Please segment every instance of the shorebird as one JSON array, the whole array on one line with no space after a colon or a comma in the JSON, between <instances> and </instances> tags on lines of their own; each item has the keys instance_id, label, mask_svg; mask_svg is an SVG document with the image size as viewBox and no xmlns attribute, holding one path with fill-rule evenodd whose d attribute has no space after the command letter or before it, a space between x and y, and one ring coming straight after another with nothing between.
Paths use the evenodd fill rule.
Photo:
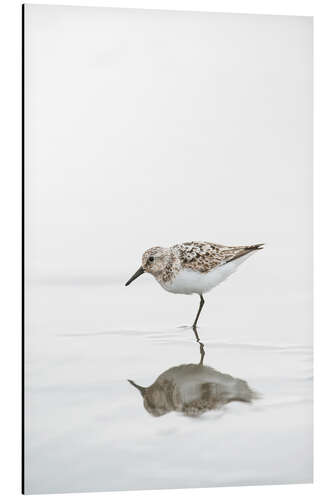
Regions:
<instances>
[{"instance_id":1,"label":"shorebird","mask_svg":"<svg viewBox=\"0 0 333 500\"><path fill-rule=\"evenodd\" d=\"M204 356L204 347L199 338L195 328L193 328L197 341L200 345L200 363L184 364L172 367L160 374L153 384L148 387L141 386L132 380L127 381L141 393L146 411L155 417L159 417L174 411L190 417L199 417L208 411L221 409L230 402L235 401L250 403L260 396L250 388L246 381L234 377L228 374L224 374L209 366L203 364Z\"/></svg>"},{"instance_id":2,"label":"shorebird","mask_svg":"<svg viewBox=\"0 0 333 500\"><path fill-rule=\"evenodd\" d=\"M179 294L198 294L200 298L199 308L192 327L196 326L205 301L203 295L219 284L236 271L240 264L255 252L263 248L263 244L259 244L243 246L227 246L213 243L192 241L174 245L168 248L164 248L159 246L153 247L145 251L142 257L142 264L136 272L125 284L126 287L145 272L153 275L160 285L168 292Z\"/></svg>"}]
</instances>

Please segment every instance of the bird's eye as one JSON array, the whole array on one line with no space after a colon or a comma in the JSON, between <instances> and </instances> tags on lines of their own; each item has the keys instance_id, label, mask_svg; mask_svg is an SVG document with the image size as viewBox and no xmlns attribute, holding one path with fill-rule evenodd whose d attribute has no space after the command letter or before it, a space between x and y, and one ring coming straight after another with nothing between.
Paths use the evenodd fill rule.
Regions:
<instances>
[{"instance_id":1,"label":"bird's eye","mask_svg":"<svg viewBox=\"0 0 333 500\"><path fill-rule=\"evenodd\" d=\"M154 260L154 257L152 256L150 256L148 260L151 262L155 261Z\"/></svg>"}]
</instances>

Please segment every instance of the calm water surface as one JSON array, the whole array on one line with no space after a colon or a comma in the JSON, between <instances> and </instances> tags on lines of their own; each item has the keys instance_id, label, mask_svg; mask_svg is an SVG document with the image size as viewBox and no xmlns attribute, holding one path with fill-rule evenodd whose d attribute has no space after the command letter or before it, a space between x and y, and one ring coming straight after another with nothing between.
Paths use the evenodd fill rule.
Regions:
<instances>
[{"instance_id":1,"label":"calm water surface","mask_svg":"<svg viewBox=\"0 0 333 500\"><path fill-rule=\"evenodd\" d=\"M173 296L144 282L127 293L120 286L104 283L30 285L28 289L26 327L26 493L36 493L223 486L312 481L312 353L310 324L303 310L311 307L311 296L281 294L279 301L252 295L245 288L243 296L231 287L227 292L209 294L197 333L188 327L196 312L198 298Z\"/></svg>"}]
</instances>

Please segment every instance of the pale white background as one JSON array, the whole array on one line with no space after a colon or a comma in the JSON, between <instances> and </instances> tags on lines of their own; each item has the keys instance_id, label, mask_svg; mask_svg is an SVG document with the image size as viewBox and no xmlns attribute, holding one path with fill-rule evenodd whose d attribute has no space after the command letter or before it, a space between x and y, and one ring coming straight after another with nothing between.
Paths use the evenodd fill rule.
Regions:
<instances>
[{"instance_id":1,"label":"pale white background","mask_svg":"<svg viewBox=\"0 0 333 500\"><path fill-rule=\"evenodd\" d=\"M7 443L6 452L2 466L3 475L2 492L8 498L17 498L18 471L20 447L18 432L19 427L18 380L19 364L16 359L19 346L19 321L17 293L19 284L19 272L17 268L20 252L14 250L19 238L18 224L20 215L17 207L20 195L16 188L19 183L19 131L17 125L19 113L19 85L15 83L15 76L18 80L20 69L15 58L19 51L19 30L15 24L20 14L17 10L11 14L7 11L1 15L7 29L1 29L1 35L5 37L1 44L3 48L14 50L7 52L8 67L2 80L8 75L14 76L0 95L3 100L2 109L7 105L8 113L2 133L2 139L8 135L8 128L12 133L12 141L4 141L6 157L1 163L4 176L1 185L5 188L1 200L1 213L8 225L8 234L3 239L2 252L8 248L8 252L1 256L1 264L5 263L1 276L7 275L6 288L2 295L3 313L4 324L1 330L3 338L2 351L5 355L1 367L4 371L1 378L9 397L7 413L3 411L1 415L8 417L1 427L4 432L1 443ZM316 158L317 168L321 168L319 179L322 186L320 225L323 233L330 230L330 191L331 179L326 177L327 171L332 162L330 139L331 130L329 117L332 112L332 99L330 93L332 86L332 74L327 71L330 58L330 48L332 40L327 39L330 32L331 16L328 8L319 7L315 8L313 2L279 2L277 11L276 2L179 2L142 2L111 2L109 6L123 6L152 7L185 8L190 4L190 10L201 8L219 11L316 15L315 24L315 39L317 43L317 57L316 64L321 63L316 92L318 106L316 110L317 121L323 119L326 112L326 122L321 122L320 137L317 130L317 145ZM230 498L262 498L268 497L276 498L282 494L290 498L296 494L308 498L328 498L331 478L329 458L331 447L329 431L332 418L329 412L330 400L325 397L329 394L331 355L329 341L329 319L330 291L328 278L327 285L327 318L323 315L315 339L321 348L322 356L319 360L318 348L316 363L317 389L316 393L318 402L323 404L318 411L316 433L317 443L321 441L321 452L316 454L316 476L317 484L313 486L291 486L285 487L235 488L226 490ZM322 270L326 277L330 276L330 256L332 245L327 241L316 254L316 261L321 263ZM174 492L158 492L159 497L196 498L203 493L199 490ZM154 492L122 493L127 498L157 496ZM205 495L214 498L219 498L221 490L206 490ZM325 299L322 293L320 299L320 310L324 311ZM317 326L318 320L319 303L317 296ZM326 449L326 465L322 454ZM12 302L7 307L9 296ZM90 493L91 499L98 496ZM316 277L320 268L317 264ZM117 499L121 494L113 494ZM12 99L7 98L11 91ZM319 224L318 212L316 217Z\"/></svg>"},{"instance_id":2,"label":"pale white background","mask_svg":"<svg viewBox=\"0 0 333 500\"><path fill-rule=\"evenodd\" d=\"M308 17L220 15L113 9L26 6L26 110L27 148L26 152L27 276L33 281L102 279L117 283L126 281L129 274L139 266L141 255L145 249L157 245L167 246L181 241L202 240L231 244L267 243L259 271L287 292L309 293L311 249L312 111L312 22Z\"/></svg>"}]
</instances>

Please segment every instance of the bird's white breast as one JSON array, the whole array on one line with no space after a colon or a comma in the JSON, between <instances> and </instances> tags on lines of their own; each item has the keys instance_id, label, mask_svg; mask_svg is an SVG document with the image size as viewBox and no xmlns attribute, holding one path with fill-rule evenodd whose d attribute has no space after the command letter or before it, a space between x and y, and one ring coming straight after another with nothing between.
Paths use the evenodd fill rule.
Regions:
<instances>
[{"instance_id":1,"label":"bird's white breast","mask_svg":"<svg viewBox=\"0 0 333 500\"><path fill-rule=\"evenodd\" d=\"M229 277L233 273L234 273L239 266L250 255L245 255L245 256L225 264L221 265L206 273L203 273L189 269L183 269L178 272L174 279L168 282L159 281L162 287L169 292L179 294L191 294L195 293L202 294L207 292Z\"/></svg>"}]
</instances>

